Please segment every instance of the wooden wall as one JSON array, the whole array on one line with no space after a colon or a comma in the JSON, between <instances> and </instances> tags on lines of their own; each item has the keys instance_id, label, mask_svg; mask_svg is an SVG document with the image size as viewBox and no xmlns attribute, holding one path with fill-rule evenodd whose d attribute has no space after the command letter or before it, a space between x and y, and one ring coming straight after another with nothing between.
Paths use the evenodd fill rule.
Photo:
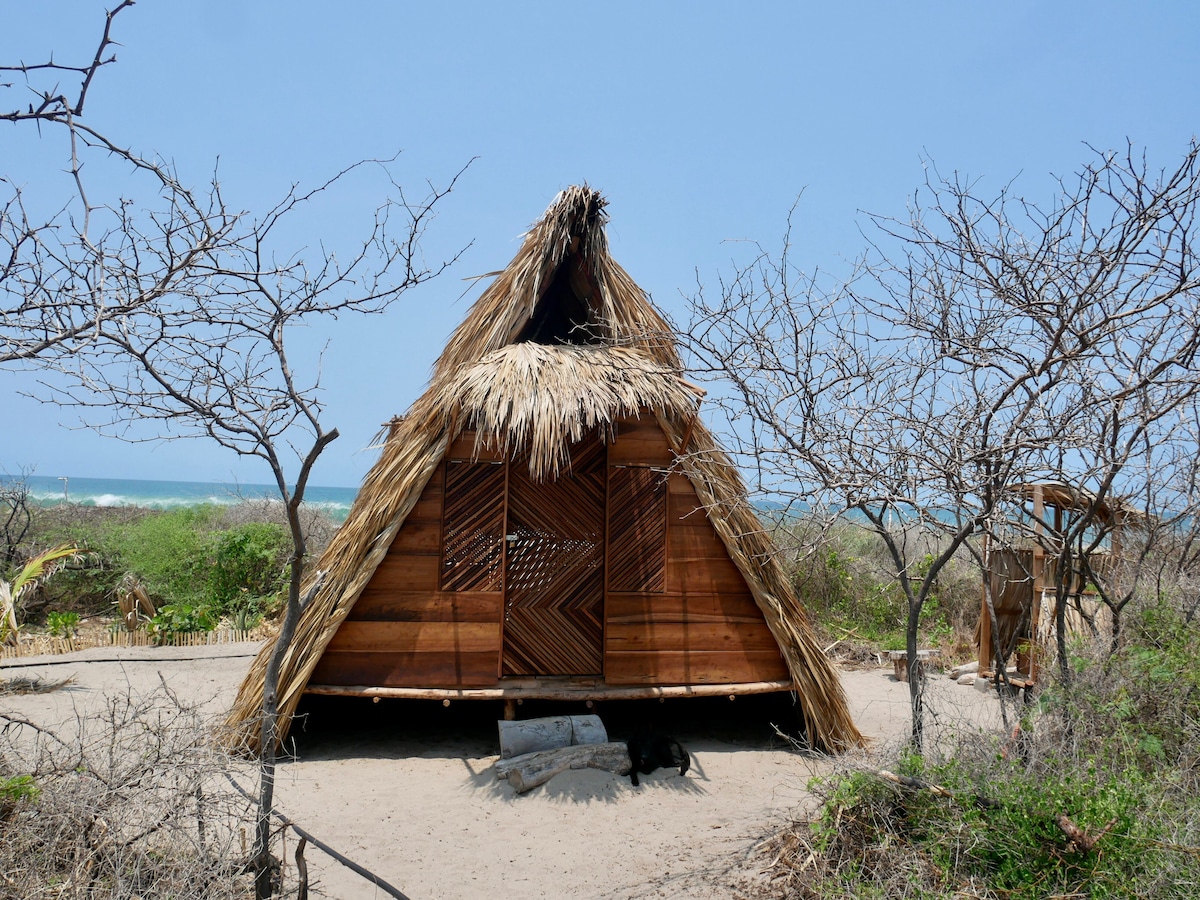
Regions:
<instances>
[{"instance_id":1,"label":"wooden wall","mask_svg":"<svg viewBox=\"0 0 1200 900\"><path fill-rule=\"evenodd\" d=\"M440 577L445 465L438 468L348 617L332 639L310 680L311 684L413 687L473 687L494 685L498 681L504 594L499 591L440 591ZM465 435L450 449L449 458L470 458L474 435Z\"/></svg>"},{"instance_id":2,"label":"wooden wall","mask_svg":"<svg viewBox=\"0 0 1200 900\"><path fill-rule=\"evenodd\" d=\"M665 571L661 591L621 592L610 589L606 596L605 647L605 682L616 685L645 685L737 683L789 679L787 668L747 585L710 522L687 478L673 473L667 477L665 501L666 531ZM609 450L610 466L625 465L664 468L670 465L673 455L664 435L653 418L619 423L616 440Z\"/></svg>"},{"instance_id":3,"label":"wooden wall","mask_svg":"<svg viewBox=\"0 0 1200 900\"><path fill-rule=\"evenodd\" d=\"M656 513L648 514L649 505L639 506L635 515L614 515L610 501L608 546L628 555L640 541L615 539L610 528L637 528L665 543L657 554L646 549L638 560L609 560L607 569L625 584L632 580L648 589L635 591L606 589L604 604L604 682L613 685L719 684L783 680L790 675L745 581L727 553L686 477L666 475L666 485L639 472L634 481L659 484ZM498 684L503 635L504 596L502 591L441 591L445 466L441 466L428 484L378 569L329 645L309 682L315 685L422 687L484 687ZM608 447L610 497L617 467L665 470L673 458L665 437L652 416L618 423L616 441ZM450 449L449 459L470 459L474 435L466 434ZM661 514L666 525L652 519Z\"/></svg>"}]
</instances>

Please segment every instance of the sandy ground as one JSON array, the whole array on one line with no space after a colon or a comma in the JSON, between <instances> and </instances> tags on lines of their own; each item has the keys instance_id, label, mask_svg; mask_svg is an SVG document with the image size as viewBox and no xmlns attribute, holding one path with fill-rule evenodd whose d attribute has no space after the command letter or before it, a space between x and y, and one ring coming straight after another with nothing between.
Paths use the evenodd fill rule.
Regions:
<instances>
[{"instance_id":1,"label":"sandy ground","mask_svg":"<svg viewBox=\"0 0 1200 900\"><path fill-rule=\"evenodd\" d=\"M339 701L314 702L295 736L295 758L280 767L277 807L299 824L417 900L436 898L721 898L745 896L756 880L754 847L768 832L793 818L808 800L807 781L829 770L829 761L802 753L776 734L772 722L788 729L795 717L784 698L742 698L732 703L725 699L600 704L597 710L613 738L623 738L643 722L675 735L692 754L691 772L654 772L635 789L626 778L595 770L572 770L521 797L495 775L499 705ZM258 645L235 644L196 648L96 649L65 656L22 659L0 668L0 676L75 677L70 686L48 695L0 696L0 707L47 726L68 728L77 715L96 710L114 693L153 691L163 681L182 697L200 701L216 717L228 707ZM908 685L895 682L888 669L845 671L842 676L857 722L877 750L903 738L909 726ZM931 719L940 735L997 725L999 707L993 698L936 676L929 692ZM317 851L308 852L310 871L324 895L348 900L386 895ZM528 704L520 717L586 710Z\"/></svg>"}]
</instances>

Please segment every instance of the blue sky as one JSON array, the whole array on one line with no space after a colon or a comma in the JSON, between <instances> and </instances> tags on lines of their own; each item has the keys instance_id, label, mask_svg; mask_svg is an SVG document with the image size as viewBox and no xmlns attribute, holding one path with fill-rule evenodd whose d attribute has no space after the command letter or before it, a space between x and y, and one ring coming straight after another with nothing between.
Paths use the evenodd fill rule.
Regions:
<instances>
[{"instance_id":1,"label":"blue sky","mask_svg":"<svg viewBox=\"0 0 1200 900\"><path fill-rule=\"evenodd\" d=\"M835 271L863 249L866 211L900 216L931 160L942 172L961 171L996 189L1012 178L1030 198L1048 198L1054 174L1069 175L1098 148L1138 142L1159 165L1174 165L1200 123L1200 8L1190 3L1041 2L677 3L464 3L143 0L117 18L118 62L98 75L86 110L89 121L118 141L174 161L185 181L201 184L217 164L229 204L256 211L282 195L294 181L312 185L360 158L403 152L393 171L406 186L443 181L477 157L431 228L425 250L436 257L472 243L450 274L405 296L384 318L336 321L309 343L329 342L323 365L328 424L341 430L313 475L316 484L357 486L376 455L366 448L379 425L418 396L444 340L481 288L464 279L504 267L518 247L519 236L562 187L585 180L609 196L613 255L672 317L687 319L683 297L744 250L744 238L777 245L793 199L803 191L793 238L801 265ZM30 375L0 370L0 469L36 466L37 475L264 481L267 473L202 440L133 446L75 429L72 413L17 396L32 386ZM0 61L81 60L93 51L105 6L80 0L0 0ZM0 173L34 192L60 190L67 151L61 135L0 128ZM378 181L356 180L288 237L298 247L343 242L362 232L380 198ZM122 185L97 170L92 192L119 196Z\"/></svg>"}]
</instances>

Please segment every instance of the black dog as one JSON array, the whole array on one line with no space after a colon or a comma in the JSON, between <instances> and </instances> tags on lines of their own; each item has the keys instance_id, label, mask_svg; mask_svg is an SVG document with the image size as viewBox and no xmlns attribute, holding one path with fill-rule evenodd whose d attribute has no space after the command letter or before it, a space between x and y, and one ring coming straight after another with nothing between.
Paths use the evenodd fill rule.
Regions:
<instances>
[{"instance_id":1,"label":"black dog","mask_svg":"<svg viewBox=\"0 0 1200 900\"><path fill-rule=\"evenodd\" d=\"M678 766L680 775L686 774L690 765L690 756L677 740L664 735L643 733L627 739L627 746L631 762L630 776L633 787L640 785L638 774L648 774L659 768L672 768Z\"/></svg>"}]
</instances>

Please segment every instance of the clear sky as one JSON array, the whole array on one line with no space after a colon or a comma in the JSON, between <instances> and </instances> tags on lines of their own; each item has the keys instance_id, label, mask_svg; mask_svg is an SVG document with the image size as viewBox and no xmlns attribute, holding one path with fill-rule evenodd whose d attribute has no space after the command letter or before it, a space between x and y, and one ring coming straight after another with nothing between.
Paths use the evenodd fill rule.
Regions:
<instances>
[{"instance_id":1,"label":"clear sky","mask_svg":"<svg viewBox=\"0 0 1200 900\"><path fill-rule=\"evenodd\" d=\"M776 246L794 198L803 191L794 238L802 265L835 270L864 247L865 211L901 216L929 161L998 187L1012 179L1032 198L1048 197L1052 175L1070 175L1097 148L1136 142L1160 165L1174 165L1200 126L1200 5L1189 2L978 2L540 3L227 0L141 0L117 18L118 62L97 75L86 112L91 124L138 151L172 159L186 182L202 184L217 163L230 206L260 211L295 182L312 185L357 159L403 153L393 171L406 186L444 181L477 156L430 231L426 251L434 257L473 242L450 274L407 295L383 318L337 321L313 341L325 340L326 425L341 430L313 475L315 484L357 486L376 455L365 449L382 422L405 409L424 387L435 356L480 289L465 279L504 267L518 247L520 235L562 187L585 180L608 195L612 252L669 315L685 320L684 296L727 264L749 238ZM265 481L268 473L203 440L133 446L76 429L73 413L20 397L34 383L28 374L0 370L0 472L34 465L37 475ZM86 59L95 48L106 6L82 0L0 0L0 62ZM68 155L61 135L0 127L0 173L32 192L60 178ZM296 245L335 245L363 232L380 197L372 184L355 182L292 238Z\"/></svg>"}]
</instances>

